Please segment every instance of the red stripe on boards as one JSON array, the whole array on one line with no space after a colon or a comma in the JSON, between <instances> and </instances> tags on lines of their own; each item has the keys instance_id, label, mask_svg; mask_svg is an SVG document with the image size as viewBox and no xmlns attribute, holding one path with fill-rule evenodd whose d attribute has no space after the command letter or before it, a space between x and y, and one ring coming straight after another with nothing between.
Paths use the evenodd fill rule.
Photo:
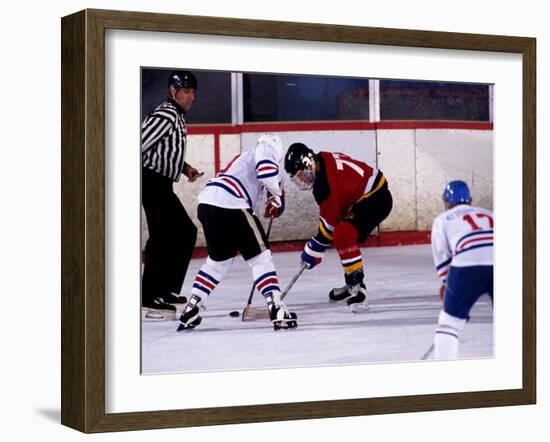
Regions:
<instances>
[{"instance_id":1,"label":"red stripe on boards","mask_svg":"<svg viewBox=\"0 0 550 442\"><path fill-rule=\"evenodd\" d=\"M376 123L364 121L331 121L329 122L284 122L262 123L250 123L236 126L226 125L188 125L187 129L188 135L231 134L269 132L324 131L356 131L379 130L403 130L426 129L446 129L469 130L493 130L494 126L492 122L450 121L385 121ZM217 140L219 150L219 137Z\"/></svg>"},{"instance_id":2,"label":"red stripe on boards","mask_svg":"<svg viewBox=\"0 0 550 442\"><path fill-rule=\"evenodd\" d=\"M382 232L376 236L372 236L361 246L364 247L405 246L410 245L430 244L430 231L403 231L399 232ZM273 253L282 252L301 252L305 246L306 240L298 240L294 241L270 242L270 248ZM193 253L193 258L206 258L208 255L206 247L196 247ZM297 262L299 265L299 256L296 256Z\"/></svg>"}]
</instances>

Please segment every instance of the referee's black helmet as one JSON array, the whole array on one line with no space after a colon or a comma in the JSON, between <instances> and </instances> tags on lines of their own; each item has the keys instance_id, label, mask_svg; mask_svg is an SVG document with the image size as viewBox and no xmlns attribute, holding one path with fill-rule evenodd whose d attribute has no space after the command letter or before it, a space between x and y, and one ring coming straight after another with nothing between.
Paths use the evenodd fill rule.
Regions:
<instances>
[{"instance_id":1,"label":"referee's black helmet","mask_svg":"<svg viewBox=\"0 0 550 442\"><path fill-rule=\"evenodd\" d=\"M182 88L187 88L196 90L198 86L197 80L193 73L189 71L174 71L170 74L169 81L169 86L174 86L178 90Z\"/></svg>"}]
</instances>

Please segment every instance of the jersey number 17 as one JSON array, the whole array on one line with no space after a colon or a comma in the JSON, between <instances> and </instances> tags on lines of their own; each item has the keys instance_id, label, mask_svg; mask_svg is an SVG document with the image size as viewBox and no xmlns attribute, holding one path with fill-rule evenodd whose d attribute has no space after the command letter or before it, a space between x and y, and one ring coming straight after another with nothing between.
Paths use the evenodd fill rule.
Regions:
<instances>
[{"instance_id":1,"label":"jersey number 17","mask_svg":"<svg viewBox=\"0 0 550 442\"><path fill-rule=\"evenodd\" d=\"M487 223L489 229L493 229L494 223L493 217L487 214L483 213L475 213L475 221L471 214L464 215L463 220L467 222L472 228L472 230L481 230L488 227L483 227L481 224Z\"/></svg>"}]
</instances>

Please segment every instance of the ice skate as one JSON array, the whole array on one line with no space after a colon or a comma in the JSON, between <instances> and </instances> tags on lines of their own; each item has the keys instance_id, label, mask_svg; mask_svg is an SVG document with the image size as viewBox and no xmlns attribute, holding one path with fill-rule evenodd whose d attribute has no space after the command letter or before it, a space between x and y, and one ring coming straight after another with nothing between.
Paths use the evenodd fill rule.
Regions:
<instances>
[{"instance_id":1,"label":"ice skate","mask_svg":"<svg viewBox=\"0 0 550 442\"><path fill-rule=\"evenodd\" d=\"M367 298L366 286L362 283L357 286L350 288L351 295L346 300L347 305L353 313L357 313L366 311L370 308L368 303Z\"/></svg>"},{"instance_id":2,"label":"ice skate","mask_svg":"<svg viewBox=\"0 0 550 442\"><path fill-rule=\"evenodd\" d=\"M196 295L192 295L190 300L185 307L179 319L179 325L177 329L178 332L193 329L201 323L202 319L199 313L199 308L198 303L200 302L201 298Z\"/></svg>"},{"instance_id":3,"label":"ice skate","mask_svg":"<svg viewBox=\"0 0 550 442\"><path fill-rule=\"evenodd\" d=\"M293 312L288 311L286 306L280 301L276 303L271 295L268 295L266 298L269 313L271 321L273 324L274 330L287 329L297 328L297 315Z\"/></svg>"},{"instance_id":4,"label":"ice skate","mask_svg":"<svg viewBox=\"0 0 550 442\"><path fill-rule=\"evenodd\" d=\"M345 301L350 310L355 313L368 310L369 306L367 300L366 286L363 282L364 278L364 274L363 269L359 269L353 272L345 274L345 278L346 286L332 289L329 294L329 302L341 302Z\"/></svg>"},{"instance_id":5,"label":"ice skate","mask_svg":"<svg viewBox=\"0 0 550 442\"><path fill-rule=\"evenodd\" d=\"M178 305L181 309L187 302L187 298L183 295L178 294L174 293L171 293L167 295L160 298L161 299L166 303L169 304L176 306L177 309Z\"/></svg>"},{"instance_id":6,"label":"ice skate","mask_svg":"<svg viewBox=\"0 0 550 442\"><path fill-rule=\"evenodd\" d=\"M351 296L350 291L350 287L347 285L344 286L339 288L333 288L329 293L329 302L333 303L337 303L345 300Z\"/></svg>"},{"instance_id":7,"label":"ice skate","mask_svg":"<svg viewBox=\"0 0 550 442\"><path fill-rule=\"evenodd\" d=\"M366 286L361 282L360 284L352 287L347 285L343 287L332 289L329 294L329 302L334 303L344 303L349 307L352 312L356 313L369 310L369 306L367 300Z\"/></svg>"},{"instance_id":8,"label":"ice skate","mask_svg":"<svg viewBox=\"0 0 550 442\"><path fill-rule=\"evenodd\" d=\"M143 318L159 320L175 320L176 311L176 307L172 305L165 302L162 297L157 297L150 301L143 301L142 308L142 316Z\"/></svg>"}]
</instances>

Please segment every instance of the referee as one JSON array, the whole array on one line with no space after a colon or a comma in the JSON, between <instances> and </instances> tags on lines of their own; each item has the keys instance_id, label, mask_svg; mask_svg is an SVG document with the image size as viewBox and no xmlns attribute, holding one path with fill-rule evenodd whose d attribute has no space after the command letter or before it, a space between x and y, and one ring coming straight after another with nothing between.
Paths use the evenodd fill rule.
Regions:
<instances>
[{"instance_id":1,"label":"referee","mask_svg":"<svg viewBox=\"0 0 550 442\"><path fill-rule=\"evenodd\" d=\"M142 278L142 306L146 317L161 319L171 319L175 317L176 308L173 304L185 303L186 299L180 293L196 241L197 229L173 190L173 183L179 180L182 174L186 176L189 182L194 182L201 174L193 167L185 162L185 155L187 145L185 115L192 105L197 87L197 80L190 71L173 71L168 80L169 97L146 117L142 125L142 202L148 226L149 236L145 246L144 267Z\"/></svg>"}]
</instances>

